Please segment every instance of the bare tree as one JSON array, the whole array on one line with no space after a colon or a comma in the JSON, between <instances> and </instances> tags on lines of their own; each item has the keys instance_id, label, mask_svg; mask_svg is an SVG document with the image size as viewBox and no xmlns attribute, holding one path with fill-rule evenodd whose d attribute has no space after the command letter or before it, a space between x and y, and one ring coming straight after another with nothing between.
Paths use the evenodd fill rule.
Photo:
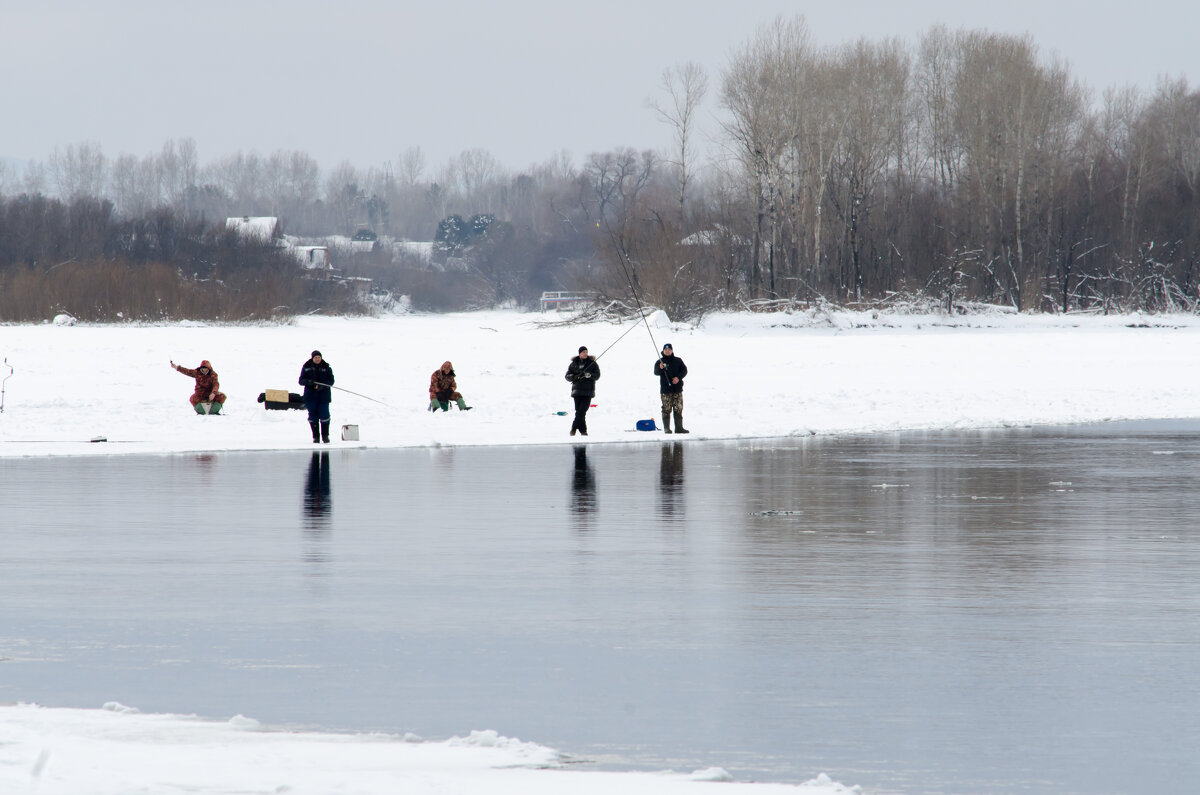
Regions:
<instances>
[{"instance_id":1,"label":"bare tree","mask_svg":"<svg viewBox=\"0 0 1200 795\"><path fill-rule=\"evenodd\" d=\"M344 234L352 234L362 217L366 198L361 189L362 177L352 164L344 160L326 177L324 194L326 206L332 214L339 231Z\"/></svg>"},{"instance_id":2,"label":"bare tree","mask_svg":"<svg viewBox=\"0 0 1200 795\"><path fill-rule=\"evenodd\" d=\"M663 123L671 125L674 145L668 162L678 171L677 199L680 225L686 228L686 211L688 188L692 178L692 157L695 145L697 114L705 98L708 88L708 78L702 66L694 62L688 62L663 71L660 88L664 96L660 99L652 99L648 102Z\"/></svg>"},{"instance_id":3,"label":"bare tree","mask_svg":"<svg viewBox=\"0 0 1200 795\"><path fill-rule=\"evenodd\" d=\"M117 212L126 217L141 217L161 204L161 173L159 164L154 158L149 156L140 160L132 155L122 154L114 162L111 173L111 192Z\"/></svg>"},{"instance_id":4,"label":"bare tree","mask_svg":"<svg viewBox=\"0 0 1200 795\"><path fill-rule=\"evenodd\" d=\"M898 168L897 154L906 124L904 113L908 91L909 60L897 41L875 44L861 40L841 50L836 58L831 89L825 96L844 111L843 123L835 137L831 161L831 176L838 180L827 194L843 224L847 241L849 277L841 277L839 287L850 290L856 300L862 300L864 292L863 233L878 193L886 188L889 167Z\"/></svg>"},{"instance_id":5,"label":"bare tree","mask_svg":"<svg viewBox=\"0 0 1200 795\"><path fill-rule=\"evenodd\" d=\"M60 197L67 201L71 201L85 197L99 197L104 195L107 179L107 161L98 144L82 143L77 145L68 145L62 153L56 148L50 159L50 173Z\"/></svg>"},{"instance_id":6,"label":"bare tree","mask_svg":"<svg viewBox=\"0 0 1200 795\"><path fill-rule=\"evenodd\" d=\"M400 156L398 162L397 177L402 185L409 187L416 186L421 180L427 167L427 158L419 146L414 146L406 149Z\"/></svg>"},{"instance_id":7,"label":"bare tree","mask_svg":"<svg viewBox=\"0 0 1200 795\"><path fill-rule=\"evenodd\" d=\"M168 141L164 144L159 157L159 167L161 187L163 198L175 208L184 208L189 194L196 188L199 175L198 150L195 140L191 138L184 138L177 141Z\"/></svg>"},{"instance_id":8,"label":"bare tree","mask_svg":"<svg viewBox=\"0 0 1200 795\"><path fill-rule=\"evenodd\" d=\"M776 262L779 251L789 247L783 238L787 231L784 223L803 215L797 199L813 193L811 182L822 178L809 169L808 148L802 149L803 98L814 83L804 80L817 55L809 43L808 31L802 16L787 22L781 17L759 31L752 41L734 54L733 61L723 75L721 103L728 116L723 127L743 172L747 194L753 197L756 209L751 259L746 281L751 290L761 289L763 278L761 262L765 230L768 261L766 292L776 296ZM798 224L786 223L794 229Z\"/></svg>"}]
</instances>

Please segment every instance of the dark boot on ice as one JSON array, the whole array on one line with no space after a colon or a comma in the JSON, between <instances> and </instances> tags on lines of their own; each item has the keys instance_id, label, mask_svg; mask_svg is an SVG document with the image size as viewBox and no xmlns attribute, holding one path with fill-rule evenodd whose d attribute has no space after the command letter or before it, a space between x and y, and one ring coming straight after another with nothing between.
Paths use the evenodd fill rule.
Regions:
<instances>
[{"instance_id":1,"label":"dark boot on ice","mask_svg":"<svg viewBox=\"0 0 1200 795\"><path fill-rule=\"evenodd\" d=\"M320 422L321 436L323 443L329 443L330 439L329 432L330 420L325 420Z\"/></svg>"},{"instance_id":2,"label":"dark boot on ice","mask_svg":"<svg viewBox=\"0 0 1200 795\"><path fill-rule=\"evenodd\" d=\"M682 411L674 411L675 427L675 433L680 434L686 434L691 432L683 427Z\"/></svg>"},{"instance_id":3,"label":"dark boot on ice","mask_svg":"<svg viewBox=\"0 0 1200 795\"><path fill-rule=\"evenodd\" d=\"M457 405L460 410L465 411L471 410L473 407L466 405L464 399L460 397L457 400Z\"/></svg>"},{"instance_id":4,"label":"dark boot on ice","mask_svg":"<svg viewBox=\"0 0 1200 795\"><path fill-rule=\"evenodd\" d=\"M671 414L668 412L664 412L662 415L663 425L663 429L665 433L672 433L671 428Z\"/></svg>"},{"instance_id":5,"label":"dark boot on ice","mask_svg":"<svg viewBox=\"0 0 1200 795\"><path fill-rule=\"evenodd\" d=\"M318 422L311 422L309 423L312 433L312 443L320 443L320 430Z\"/></svg>"}]
</instances>

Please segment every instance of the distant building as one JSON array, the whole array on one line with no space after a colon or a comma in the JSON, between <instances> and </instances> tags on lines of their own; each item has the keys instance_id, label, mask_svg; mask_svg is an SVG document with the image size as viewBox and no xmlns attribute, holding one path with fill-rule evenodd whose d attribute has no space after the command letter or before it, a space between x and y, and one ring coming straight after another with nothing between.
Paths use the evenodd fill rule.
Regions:
<instances>
[{"instance_id":1,"label":"distant building","mask_svg":"<svg viewBox=\"0 0 1200 795\"><path fill-rule=\"evenodd\" d=\"M328 246L300 245L288 248L306 270L317 271L331 271L331 265Z\"/></svg>"}]
</instances>

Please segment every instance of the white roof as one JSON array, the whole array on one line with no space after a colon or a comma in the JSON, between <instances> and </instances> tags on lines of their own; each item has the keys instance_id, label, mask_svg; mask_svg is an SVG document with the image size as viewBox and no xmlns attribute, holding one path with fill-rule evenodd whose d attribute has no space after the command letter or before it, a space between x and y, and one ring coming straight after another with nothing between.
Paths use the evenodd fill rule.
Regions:
<instances>
[{"instance_id":1,"label":"white roof","mask_svg":"<svg viewBox=\"0 0 1200 795\"><path fill-rule=\"evenodd\" d=\"M235 230L246 236L259 237L268 240L273 239L278 223L278 217L261 217L244 216L240 217L231 217L226 219L226 228Z\"/></svg>"}]
</instances>

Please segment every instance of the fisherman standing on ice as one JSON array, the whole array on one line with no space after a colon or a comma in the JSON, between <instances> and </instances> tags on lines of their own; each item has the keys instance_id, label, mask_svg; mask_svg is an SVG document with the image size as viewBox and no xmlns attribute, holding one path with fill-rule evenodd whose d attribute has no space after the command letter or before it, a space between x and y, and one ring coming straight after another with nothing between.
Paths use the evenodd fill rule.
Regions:
<instances>
[{"instance_id":1,"label":"fisherman standing on ice","mask_svg":"<svg viewBox=\"0 0 1200 795\"><path fill-rule=\"evenodd\" d=\"M304 389L303 398L308 414L308 419L312 432L312 443L324 442L329 443L331 388L334 383L334 375L331 367L323 358L319 350L314 350L309 360L304 363L298 382Z\"/></svg>"},{"instance_id":2,"label":"fisherman standing on ice","mask_svg":"<svg viewBox=\"0 0 1200 795\"><path fill-rule=\"evenodd\" d=\"M455 401L462 412L474 408L466 405L463 397L457 390L454 370L451 361L445 361L440 368L432 372L429 390L430 402L429 410L436 412L439 408L445 412L449 411L450 402Z\"/></svg>"},{"instance_id":3,"label":"fisherman standing on ice","mask_svg":"<svg viewBox=\"0 0 1200 795\"><path fill-rule=\"evenodd\" d=\"M219 414L222 406L226 399L226 395L220 392L218 377L208 360L203 360L195 370L177 365L171 359L170 366L177 371L187 376L195 379L195 390L189 399L197 414Z\"/></svg>"},{"instance_id":4,"label":"fisherman standing on ice","mask_svg":"<svg viewBox=\"0 0 1200 795\"><path fill-rule=\"evenodd\" d=\"M572 358L565 375L566 380L572 384L571 392L575 405L575 414L569 435L574 436L577 431L583 436L587 436L586 413L595 394L595 382L601 377L600 369L595 359L590 358L586 346L581 346L578 350L578 355Z\"/></svg>"},{"instance_id":5,"label":"fisherman standing on ice","mask_svg":"<svg viewBox=\"0 0 1200 795\"><path fill-rule=\"evenodd\" d=\"M671 415L674 414L675 422L675 433L686 434L690 432L683 426L683 397L684 379L689 372L683 360L673 354L672 344L668 343L663 345L662 356L655 362L654 373L660 378L660 392L664 432L671 433Z\"/></svg>"}]
</instances>

